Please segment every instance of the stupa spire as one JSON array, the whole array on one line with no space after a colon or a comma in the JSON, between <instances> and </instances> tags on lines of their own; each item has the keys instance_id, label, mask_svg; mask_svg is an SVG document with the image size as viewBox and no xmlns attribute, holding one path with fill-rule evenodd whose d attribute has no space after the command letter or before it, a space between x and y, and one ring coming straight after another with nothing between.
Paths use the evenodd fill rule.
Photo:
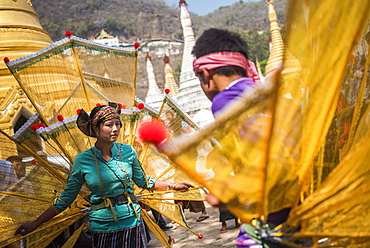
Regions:
<instances>
[{"instance_id":1,"label":"stupa spire","mask_svg":"<svg viewBox=\"0 0 370 248\"><path fill-rule=\"evenodd\" d=\"M169 96L173 98L176 102L177 101L178 89L178 87L175 81L175 79L173 75L173 71L171 66L170 65L170 60L169 56L165 55L164 59L165 67L165 89L169 89L170 91Z\"/></svg>"},{"instance_id":2,"label":"stupa spire","mask_svg":"<svg viewBox=\"0 0 370 248\"><path fill-rule=\"evenodd\" d=\"M283 60L284 58L284 69L281 74L283 78L293 77L300 73L302 69L300 64L298 60L285 48L279 29L276 12L274 8L274 0L269 0L271 1L267 1L270 24L271 38L271 43L270 54L267 62L266 69L266 75L265 80L269 80L273 75L276 70L282 67Z\"/></svg>"},{"instance_id":3,"label":"stupa spire","mask_svg":"<svg viewBox=\"0 0 370 248\"><path fill-rule=\"evenodd\" d=\"M268 60L266 67L266 78L270 78L272 75L274 71L281 67L283 59L284 53L284 45L279 29L276 12L274 8L274 0L269 0L271 1L267 1L268 9L268 13L270 22L271 40L270 54Z\"/></svg>"},{"instance_id":4,"label":"stupa spire","mask_svg":"<svg viewBox=\"0 0 370 248\"><path fill-rule=\"evenodd\" d=\"M159 110L162 104L163 96L163 94L159 88L156 82L156 80L153 67L151 60L151 58L147 52L146 59L146 68L147 70L149 87L146 98L145 97L145 102L155 109Z\"/></svg>"},{"instance_id":5,"label":"stupa spire","mask_svg":"<svg viewBox=\"0 0 370 248\"><path fill-rule=\"evenodd\" d=\"M202 89L201 88L199 79L194 75L192 64L195 57L191 53L193 48L195 44L195 40L190 16L186 6L186 1L179 1L180 6L180 10L181 24L183 29L184 41L184 45L180 78L180 84L178 98L179 103L190 116L192 117L198 112L202 109L210 109L211 103L206 97Z\"/></svg>"}]
</instances>

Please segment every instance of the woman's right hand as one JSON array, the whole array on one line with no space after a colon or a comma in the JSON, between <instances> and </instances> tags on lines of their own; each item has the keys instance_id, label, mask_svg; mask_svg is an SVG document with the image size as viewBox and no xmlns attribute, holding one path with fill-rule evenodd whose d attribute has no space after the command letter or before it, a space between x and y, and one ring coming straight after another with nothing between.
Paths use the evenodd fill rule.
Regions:
<instances>
[{"instance_id":1,"label":"woman's right hand","mask_svg":"<svg viewBox=\"0 0 370 248\"><path fill-rule=\"evenodd\" d=\"M38 224L34 221L32 222L22 224L16 231L15 234L16 235L18 234L25 235L35 230L38 226Z\"/></svg>"}]
</instances>

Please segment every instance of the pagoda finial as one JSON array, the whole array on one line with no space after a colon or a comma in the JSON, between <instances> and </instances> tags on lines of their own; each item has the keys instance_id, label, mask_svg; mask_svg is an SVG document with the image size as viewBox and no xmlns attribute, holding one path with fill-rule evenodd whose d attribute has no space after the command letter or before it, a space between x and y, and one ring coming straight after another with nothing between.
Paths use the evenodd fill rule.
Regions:
<instances>
[{"instance_id":1,"label":"pagoda finial","mask_svg":"<svg viewBox=\"0 0 370 248\"><path fill-rule=\"evenodd\" d=\"M168 56L166 55L165 54L163 61L164 59L164 62L165 64L169 63L170 60Z\"/></svg>"},{"instance_id":2,"label":"pagoda finial","mask_svg":"<svg viewBox=\"0 0 370 248\"><path fill-rule=\"evenodd\" d=\"M166 94L169 94L176 102L177 100L178 90L178 86L173 75L173 71L169 63L170 59L169 56L165 55L164 59L165 67L165 89L168 89L169 91L170 92Z\"/></svg>"},{"instance_id":3,"label":"pagoda finial","mask_svg":"<svg viewBox=\"0 0 370 248\"><path fill-rule=\"evenodd\" d=\"M179 2L179 6L183 5L181 4L187 5L186 1L184 0L180 0Z\"/></svg>"}]
</instances>

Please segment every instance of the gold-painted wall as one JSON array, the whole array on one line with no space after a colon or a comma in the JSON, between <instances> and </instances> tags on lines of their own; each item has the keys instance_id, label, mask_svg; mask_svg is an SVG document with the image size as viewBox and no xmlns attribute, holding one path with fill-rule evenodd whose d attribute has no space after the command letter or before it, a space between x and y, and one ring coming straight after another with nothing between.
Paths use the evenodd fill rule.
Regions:
<instances>
[{"instance_id":1,"label":"gold-painted wall","mask_svg":"<svg viewBox=\"0 0 370 248\"><path fill-rule=\"evenodd\" d=\"M13 127L21 116L28 118L35 113L35 110L15 79L3 61L5 56L12 60L35 53L46 47L52 43L50 36L42 27L40 23L39 16L35 13L30 0L1 0L0 3L0 128L10 135L14 133Z\"/></svg>"}]
</instances>

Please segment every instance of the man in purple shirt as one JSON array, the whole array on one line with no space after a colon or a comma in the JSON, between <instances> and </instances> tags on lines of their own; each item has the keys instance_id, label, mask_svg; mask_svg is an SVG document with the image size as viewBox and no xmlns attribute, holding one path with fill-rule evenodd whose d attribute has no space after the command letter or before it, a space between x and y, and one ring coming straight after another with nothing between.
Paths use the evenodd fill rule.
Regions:
<instances>
[{"instance_id":1,"label":"man in purple shirt","mask_svg":"<svg viewBox=\"0 0 370 248\"><path fill-rule=\"evenodd\" d=\"M205 31L197 40L192 52L196 58L193 63L193 69L195 74L199 79L203 90L208 99L212 101L212 111L217 120L217 113L232 101L239 97L245 90L252 90L255 84L259 82L258 74L254 65L248 58L247 44L240 36L239 34L225 30L217 29L212 28ZM246 232L252 226L244 225L236 241L237 248L246 247L262 248L261 241L257 242L257 237L250 238ZM278 225L285 221L291 209L287 208L271 214L268 217L268 222L274 225ZM208 194L207 200L211 205L216 206L223 205L213 196ZM226 226L223 221L222 228Z\"/></svg>"},{"instance_id":2,"label":"man in purple shirt","mask_svg":"<svg viewBox=\"0 0 370 248\"><path fill-rule=\"evenodd\" d=\"M215 29L208 29L198 39L192 51L196 58L193 63L194 72L201 81L201 86L205 94L212 103L212 112L214 114L226 106L231 101L240 95L245 89L251 89L256 82L260 81L254 65L248 58L247 44L237 33L233 33L225 30Z\"/></svg>"},{"instance_id":3,"label":"man in purple shirt","mask_svg":"<svg viewBox=\"0 0 370 248\"><path fill-rule=\"evenodd\" d=\"M246 90L252 89L255 83L259 79L254 66L248 59L247 44L238 34L218 29L209 29L198 39L192 52L196 58L193 63L194 72L201 82L201 86L205 94L212 103L212 112L217 119L217 113ZM238 226L237 218L228 211L220 207L220 221L222 224L220 231L222 233L227 232L226 220L235 219L235 224Z\"/></svg>"}]
</instances>

